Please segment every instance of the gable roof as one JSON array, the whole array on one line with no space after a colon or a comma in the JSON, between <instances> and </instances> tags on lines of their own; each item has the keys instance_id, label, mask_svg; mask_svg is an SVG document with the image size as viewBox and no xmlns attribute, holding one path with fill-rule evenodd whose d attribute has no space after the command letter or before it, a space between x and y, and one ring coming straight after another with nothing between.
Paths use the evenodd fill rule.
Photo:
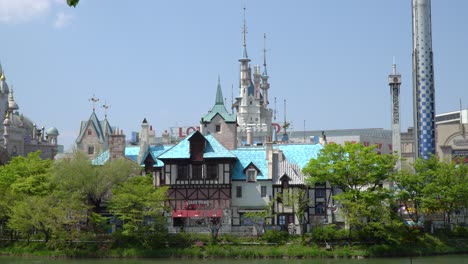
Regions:
<instances>
[{"instance_id":1,"label":"gable roof","mask_svg":"<svg viewBox=\"0 0 468 264\"><path fill-rule=\"evenodd\" d=\"M147 156L150 155L155 162L153 166L154 167L163 167L164 165L164 163L159 159L158 158L159 156L173 147L173 145L158 145L156 146L150 146L147 152L143 155L142 162L143 163L139 165L144 165L144 162Z\"/></svg>"},{"instance_id":2,"label":"gable roof","mask_svg":"<svg viewBox=\"0 0 468 264\"><path fill-rule=\"evenodd\" d=\"M80 143L86 133L87 129L87 128L90 124L94 129L98 138L98 139L101 144L105 142L106 142L105 134L109 135L113 133L113 129L110 125L107 119L100 121L97 116L95 112L93 111L90 117L87 121L81 121L80 131L78 136L75 142Z\"/></svg>"},{"instance_id":3,"label":"gable roof","mask_svg":"<svg viewBox=\"0 0 468 264\"><path fill-rule=\"evenodd\" d=\"M190 159L190 139L196 134L201 134L198 130L189 135L183 140L173 147L162 154L157 158L161 159ZM209 135L204 136L202 135L205 139L205 148L203 158L236 158L236 156L219 143L213 136Z\"/></svg>"},{"instance_id":4,"label":"gable roof","mask_svg":"<svg viewBox=\"0 0 468 264\"><path fill-rule=\"evenodd\" d=\"M301 169L305 167L312 158L315 159L319 156L318 155L323 147L321 144L280 144L272 147L282 150L287 160L292 164L297 164Z\"/></svg>"},{"instance_id":5,"label":"gable roof","mask_svg":"<svg viewBox=\"0 0 468 264\"><path fill-rule=\"evenodd\" d=\"M245 173L245 169L251 164L255 165L255 166L259 171L257 174L257 180L268 180L268 163L266 159L266 149L263 147L247 147L243 148L239 148L231 151L237 157L237 161L234 166L233 170L232 179L235 180L246 180L247 178Z\"/></svg>"},{"instance_id":6,"label":"gable roof","mask_svg":"<svg viewBox=\"0 0 468 264\"><path fill-rule=\"evenodd\" d=\"M274 185L284 173L291 178L291 185L305 180L301 170L306 166L311 159L316 159L323 146L319 144L280 144L278 145L273 145L274 149L282 150L285 160L278 162L272 173L277 175L272 175ZM251 163L259 169L259 173L257 175L257 180L268 180L269 171L268 166L268 162L266 159L266 148L263 146L259 147L245 147L230 151L239 159L234 165L232 180L246 180L245 170Z\"/></svg>"},{"instance_id":7,"label":"gable roof","mask_svg":"<svg viewBox=\"0 0 468 264\"><path fill-rule=\"evenodd\" d=\"M291 164L288 160L284 160L277 163L277 175L273 175L273 185L281 185L282 177L287 176L289 180L290 181L288 181L290 185L299 185L304 184L305 180L305 177L300 167L296 164Z\"/></svg>"},{"instance_id":8,"label":"gable roof","mask_svg":"<svg viewBox=\"0 0 468 264\"><path fill-rule=\"evenodd\" d=\"M172 145L161 145L153 146L148 146L148 151L144 154L141 165L144 165L144 160L148 155L152 155L151 156L155 162L154 167L161 167L165 164L157 157L169 149L173 147ZM126 146L125 149L125 157L137 163L140 149L140 146ZM94 165L104 165L110 158L110 151L106 150L99 155L90 162Z\"/></svg>"}]
</instances>

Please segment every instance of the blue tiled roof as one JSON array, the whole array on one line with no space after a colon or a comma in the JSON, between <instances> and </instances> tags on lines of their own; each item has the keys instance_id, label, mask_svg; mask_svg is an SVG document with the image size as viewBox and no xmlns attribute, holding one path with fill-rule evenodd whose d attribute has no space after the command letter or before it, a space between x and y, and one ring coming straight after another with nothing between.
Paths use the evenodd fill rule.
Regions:
<instances>
[{"instance_id":1,"label":"blue tiled roof","mask_svg":"<svg viewBox=\"0 0 468 264\"><path fill-rule=\"evenodd\" d=\"M239 148L235 150L231 150L232 153L237 156L238 160L234 166L232 180L246 180L246 176L244 172L245 168L251 163L255 165L260 171L257 176L257 180L268 180L268 163L266 159L266 149L263 145L262 147L251 147ZM301 169L305 167L311 158L317 158L318 155L323 146L319 144L281 144L279 145L274 145L273 148L282 150L284 155L287 160L290 167L297 165Z\"/></svg>"},{"instance_id":2,"label":"blue tiled roof","mask_svg":"<svg viewBox=\"0 0 468 264\"><path fill-rule=\"evenodd\" d=\"M103 165L108 161L110 157L110 153L109 150L107 150L101 153L95 158L91 161L92 165Z\"/></svg>"},{"instance_id":3,"label":"blue tiled roof","mask_svg":"<svg viewBox=\"0 0 468 264\"><path fill-rule=\"evenodd\" d=\"M311 158L317 159L319 153L323 147L321 144L281 144L279 145L275 145L273 148L282 150L287 160L292 164L297 164L301 169L305 167L308 163Z\"/></svg>"},{"instance_id":4,"label":"blue tiled roof","mask_svg":"<svg viewBox=\"0 0 468 264\"><path fill-rule=\"evenodd\" d=\"M173 145L159 145L157 146L150 146L149 148L149 156L150 154L155 162L155 163L153 167L163 167L164 165L164 163L160 160L158 159L158 155L159 156L165 152L173 147ZM145 158L148 154L145 154L144 156ZM144 159L141 161L144 162Z\"/></svg>"},{"instance_id":5,"label":"blue tiled roof","mask_svg":"<svg viewBox=\"0 0 468 264\"><path fill-rule=\"evenodd\" d=\"M268 164L266 158L266 149L263 147L248 147L246 148L239 148L235 150L231 150L232 153L237 156L237 161L234 166L232 178L234 180L246 180L246 173L245 175L244 170L251 162L261 171L257 173L257 180L268 180Z\"/></svg>"},{"instance_id":6,"label":"blue tiled roof","mask_svg":"<svg viewBox=\"0 0 468 264\"><path fill-rule=\"evenodd\" d=\"M215 138L210 135L206 135L208 136L204 136L207 142L204 153L203 158L235 158L235 155L233 154L218 142ZM195 133L199 133L201 132L195 131L180 142L172 148L167 151L159 156L158 158L163 159L186 159L190 158L190 144L189 140Z\"/></svg>"},{"instance_id":7,"label":"blue tiled roof","mask_svg":"<svg viewBox=\"0 0 468 264\"><path fill-rule=\"evenodd\" d=\"M149 146L149 153L155 161L154 167L161 167L165 164L160 160L157 157L169 149L173 147L172 145L160 145L156 146ZM125 149L125 157L126 157L136 162L138 161L138 157L140 149L140 146L127 146ZM110 158L110 154L108 149L98 155L98 156L90 162L94 165L104 165ZM149 154L145 153L144 158ZM144 165L144 161L139 165Z\"/></svg>"},{"instance_id":8,"label":"blue tiled roof","mask_svg":"<svg viewBox=\"0 0 468 264\"><path fill-rule=\"evenodd\" d=\"M130 159L136 162L138 161L138 157L140 149L140 146L128 146L126 147L125 148L125 156Z\"/></svg>"}]
</instances>

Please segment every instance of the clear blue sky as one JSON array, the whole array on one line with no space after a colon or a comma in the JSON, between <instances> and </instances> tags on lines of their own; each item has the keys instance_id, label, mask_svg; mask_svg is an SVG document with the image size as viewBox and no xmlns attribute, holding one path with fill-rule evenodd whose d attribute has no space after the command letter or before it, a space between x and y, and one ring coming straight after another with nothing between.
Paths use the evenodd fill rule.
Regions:
<instances>
[{"instance_id":1,"label":"clear blue sky","mask_svg":"<svg viewBox=\"0 0 468 264\"><path fill-rule=\"evenodd\" d=\"M107 113L111 125L120 127L130 138L131 131L139 131L142 119L146 117L158 135L169 127L198 125L200 118L214 105L218 74L221 79L224 96L230 105L233 85L235 97L238 93L239 75L239 59L242 55L242 27L243 7L246 6L247 33L247 50L253 64L262 64L263 34L267 34L267 61L270 78L270 107L274 107L273 97L277 98L278 121L283 121L283 100L287 99L287 117L295 130L307 130L325 130L351 128L390 128L390 97L387 79L395 56L398 72L402 74L401 102L402 130L412 125L412 80L411 73L412 43L411 0L300 0L295 1L253 0L222 1L218 0L139 0L131 1L99 0L81 0L77 8L70 8L64 4L66 0L0 0L0 61L5 71L8 84L14 86L16 100L22 113L40 126L57 127L60 133L59 142L69 149L76 138L81 120L87 120L93 109L88 99L94 94L100 99L99 106L106 102L111 106ZM468 63L468 0L432 0L433 47L435 66L436 113L458 110L460 98L465 108L468 104ZM99 107L96 112L100 118L104 118L104 110Z\"/></svg>"}]
</instances>

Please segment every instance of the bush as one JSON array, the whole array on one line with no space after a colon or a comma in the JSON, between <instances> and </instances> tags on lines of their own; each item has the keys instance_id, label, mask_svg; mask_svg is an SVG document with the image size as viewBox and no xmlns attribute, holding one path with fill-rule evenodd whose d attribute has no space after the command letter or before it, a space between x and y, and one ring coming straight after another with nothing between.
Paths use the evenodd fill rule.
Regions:
<instances>
[{"instance_id":1,"label":"bush","mask_svg":"<svg viewBox=\"0 0 468 264\"><path fill-rule=\"evenodd\" d=\"M268 230L262 235L261 239L269 243L285 244L287 242L289 238L289 234L288 233L284 231L272 230Z\"/></svg>"},{"instance_id":2,"label":"bush","mask_svg":"<svg viewBox=\"0 0 468 264\"><path fill-rule=\"evenodd\" d=\"M316 228L312 230L312 236L313 240L318 241L330 241L345 240L348 238L349 234L349 230L341 229L337 229L334 224L330 224L323 227L316 227Z\"/></svg>"}]
</instances>

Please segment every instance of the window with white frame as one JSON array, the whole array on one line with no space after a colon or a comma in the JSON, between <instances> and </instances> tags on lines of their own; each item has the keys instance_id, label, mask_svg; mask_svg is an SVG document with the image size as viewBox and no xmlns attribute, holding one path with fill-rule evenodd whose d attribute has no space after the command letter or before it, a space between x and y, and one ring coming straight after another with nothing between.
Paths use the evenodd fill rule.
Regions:
<instances>
[{"instance_id":1,"label":"window with white frame","mask_svg":"<svg viewBox=\"0 0 468 264\"><path fill-rule=\"evenodd\" d=\"M255 182L256 181L256 177L257 171L254 169L248 169L247 172L247 181L251 182Z\"/></svg>"}]
</instances>

